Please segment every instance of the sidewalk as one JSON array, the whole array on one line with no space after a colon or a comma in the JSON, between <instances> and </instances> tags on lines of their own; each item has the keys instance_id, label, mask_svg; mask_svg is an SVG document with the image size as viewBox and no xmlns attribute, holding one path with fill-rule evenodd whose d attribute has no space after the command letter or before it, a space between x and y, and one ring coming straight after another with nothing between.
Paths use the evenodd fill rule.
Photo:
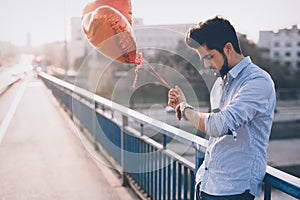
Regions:
<instances>
[{"instance_id":1,"label":"sidewalk","mask_svg":"<svg viewBox=\"0 0 300 200\"><path fill-rule=\"evenodd\" d=\"M84 146L82 140L76 134L77 129L71 120L62 109L49 91L41 81L30 75L19 83L19 101L16 101L16 109L8 125L0 142L0 199L19 200L35 199L44 200L52 199L73 200L79 199L83 200L136 199L130 190L121 186L121 182L108 166L92 158L91 153Z\"/></svg>"}]
</instances>

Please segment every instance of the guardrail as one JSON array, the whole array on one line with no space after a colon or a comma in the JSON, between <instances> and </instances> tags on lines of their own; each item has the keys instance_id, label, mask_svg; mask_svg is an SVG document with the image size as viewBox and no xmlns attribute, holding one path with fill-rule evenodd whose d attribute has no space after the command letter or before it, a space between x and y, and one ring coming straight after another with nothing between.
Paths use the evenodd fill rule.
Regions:
<instances>
[{"instance_id":1,"label":"guardrail","mask_svg":"<svg viewBox=\"0 0 300 200\"><path fill-rule=\"evenodd\" d=\"M44 73L40 73L39 76L54 95L63 105L82 129L87 130L92 137L95 144L106 156L112 164L122 175L124 185L128 184L144 199L194 199L194 186L195 170L199 167L203 160L203 156L208 143L207 140L146 116L142 114L89 92ZM293 197L300 199L300 179L268 166L264 181L264 200L270 200L273 188L281 191ZM195 149L195 164L187 160L173 151L169 149L168 144L173 141L177 141ZM156 141L145 135L145 131L150 129L156 131L161 138L160 140Z\"/></svg>"},{"instance_id":2,"label":"guardrail","mask_svg":"<svg viewBox=\"0 0 300 200\"><path fill-rule=\"evenodd\" d=\"M3 83L5 84L0 85L0 95L1 95L7 91L8 89L9 88L15 83L19 81L21 78L22 77L17 77L7 80L7 82Z\"/></svg>"}]
</instances>

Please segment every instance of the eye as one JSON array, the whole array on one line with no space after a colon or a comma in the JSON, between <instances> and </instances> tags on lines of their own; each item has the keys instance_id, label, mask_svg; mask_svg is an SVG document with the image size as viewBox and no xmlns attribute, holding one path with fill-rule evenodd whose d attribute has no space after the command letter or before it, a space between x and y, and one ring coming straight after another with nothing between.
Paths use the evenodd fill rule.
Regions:
<instances>
[{"instance_id":1,"label":"eye","mask_svg":"<svg viewBox=\"0 0 300 200\"><path fill-rule=\"evenodd\" d=\"M203 60L208 60L209 61L213 59L213 55L209 54L208 54L204 56L202 60L205 61Z\"/></svg>"}]
</instances>

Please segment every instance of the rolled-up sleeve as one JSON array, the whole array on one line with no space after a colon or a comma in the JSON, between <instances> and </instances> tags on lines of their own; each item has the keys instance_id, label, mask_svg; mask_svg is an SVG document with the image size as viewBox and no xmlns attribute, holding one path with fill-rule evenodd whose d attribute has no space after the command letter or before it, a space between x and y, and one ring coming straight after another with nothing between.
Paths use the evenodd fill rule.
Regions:
<instances>
[{"instance_id":1,"label":"rolled-up sleeve","mask_svg":"<svg viewBox=\"0 0 300 200\"><path fill-rule=\"evenodd\" d=\"M206 134L211 136L214 137L218 137L222 136L223 128L224 130L224 125L226 122L225 116L224 112L220 111L222 112L214 113L210 113L207 117L206 115L205 122L205 128Z\"/></svg>"},{"instance_id":2,"label":"rolled-up sleeve","mask_svg":"<svg viewBox=\"0 0 300 200\"><path fill-rule=\"evenodd\" d=\"M265 112L268 108L269 102L269 98L272 92L274 87L273 83L266 77L262 76L258 77L257 76L254 78L249 78L236 92L231 99L227 101L225 106L217 113L210 113L205 119L205 130L207 134L213 137L220 137L226 134L230 131L235 131L242 125L247 123L259 112Z\"/></svg>"}]
</instances>

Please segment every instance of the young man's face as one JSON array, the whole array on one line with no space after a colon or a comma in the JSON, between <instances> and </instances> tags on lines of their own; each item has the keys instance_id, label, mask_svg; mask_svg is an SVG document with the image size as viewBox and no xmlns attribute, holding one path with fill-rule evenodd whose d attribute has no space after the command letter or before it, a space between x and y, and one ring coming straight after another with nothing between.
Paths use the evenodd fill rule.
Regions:
<instances>
[{"instance_id":1,"label":"young man's face","mask_svg":"<svg viewBox=\"0 0 300 200\"><path fill-rule=\"evenodd\" d=\"M206 46L207 45L204 45L197 49L201 62L202 60L204 64L204 67L212 70L214 74L219 74L224 66L227 67L228 67L228 64L226 56L214 49L213 50L209 50ZM227 66L225 66L226 64Z\"/></svg>"}]
</instances>

